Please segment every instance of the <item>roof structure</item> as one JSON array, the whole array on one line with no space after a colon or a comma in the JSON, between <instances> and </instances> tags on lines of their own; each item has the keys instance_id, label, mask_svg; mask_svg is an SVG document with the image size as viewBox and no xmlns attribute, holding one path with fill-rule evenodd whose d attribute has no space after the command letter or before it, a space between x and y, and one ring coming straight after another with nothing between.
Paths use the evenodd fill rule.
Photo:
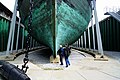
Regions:
<instances>
[{"instance_id":1,"label":"roof structure","mask_svg":"<svg viewBox=\"0 0 120 80\"><path fill-rule=\"evenodd\" d=\"M116 12L118 13L112 12L108 12L104 14L106 15L110 15L114 18L120 22L120 11Z\"/></svg>"},{"instance_id":2,"label":"roof structure","mask_svg":"<svg viewBox=\"0 0 120 80\"><path fill-rule=\"evenodd\" d=\"M12 12L0 2L0 12L3 12L8 16L12 17Z\"/></svg>"},{"instance_id":3,"label":"roof structure","mask_svg":"<svg viewBox=\"0 0 120 80\"><path fill-rule=\"evenodd\" d=\"M5 15L11 18L12 18L12 14L13 14L9 9L0 2L0 13L5 13ZM17 20L18 22L18 17L16 18Z\"/></svg>"}]
</instances>

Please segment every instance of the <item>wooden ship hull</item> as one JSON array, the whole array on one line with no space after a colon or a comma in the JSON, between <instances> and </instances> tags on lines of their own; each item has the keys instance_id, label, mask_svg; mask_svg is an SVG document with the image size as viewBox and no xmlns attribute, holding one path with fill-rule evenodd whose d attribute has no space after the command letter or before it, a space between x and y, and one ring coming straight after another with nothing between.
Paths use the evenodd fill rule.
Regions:
<instances>
[{"instance_id":1,"label":"wooden ship hull","mask_svg":"<svg viewBox=\"0 0 120 80\"><path fill-rule=\"evenodd\" d=\"M33 0L33 5L32 20L32 24L31 28L32 30L30 34L31 34L31 36L35 38L38 42L43 44L51 48L53 52L53 53L51 54L56 55L59 48L59 45L71 44L75 42L75 41L79 39L80 35L81 35L88 25L91 17L91 12L90 1L86 0ZM29 0L18 0L20 14L22 22L26 27L26 29L28 24L29 8Z\"/></svg>"}]
</instances>

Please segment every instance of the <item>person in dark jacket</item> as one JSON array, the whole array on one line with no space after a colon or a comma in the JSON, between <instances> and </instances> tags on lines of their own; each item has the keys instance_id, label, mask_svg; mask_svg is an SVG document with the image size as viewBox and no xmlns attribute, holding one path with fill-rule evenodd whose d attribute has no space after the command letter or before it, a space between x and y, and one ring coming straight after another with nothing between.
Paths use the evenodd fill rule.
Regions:
<instances>
[{"instance_id":1,"label":"person in dark jacket","mask_svg":"<svg viewBox=\"0 0 120 80\"><path fill-rule=\"evenodd\" d=\"M63 65L63 59L65 52L63 47L62 46L61 44L60 46L60 50L59 48L58 53L60 57L60 65Z\"/></svg>"},{"instance_id":2,"label":"person in dark jacket","mask_svg":"<svg viewBox=\"0 0 120 80\"><path fill-rule=\"evenodd\" d=\"M65 46L65 58L66 66L67 68L69 64L70 65L69 59L68 58L71 52L69 47L67 43Z\"/></svg>"}]
</instances>

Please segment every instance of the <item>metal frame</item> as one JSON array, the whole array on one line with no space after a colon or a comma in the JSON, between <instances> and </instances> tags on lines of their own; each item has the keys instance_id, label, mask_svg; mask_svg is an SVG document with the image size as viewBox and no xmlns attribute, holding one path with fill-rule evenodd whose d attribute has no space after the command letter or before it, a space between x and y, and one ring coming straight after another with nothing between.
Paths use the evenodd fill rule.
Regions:
<instances>
[{"instance_id":1,"label":"metal frame","mask_svg":"<svg viewBox=\"0 0 120 80\"><path fill-rule=\"evenodd\" d=\"M94 13L96 26L97 39L98 47L98 51L101 55L101 57L102 59L104 55L103 50L102 43L100 30L99 25L97 14L96 6L96 2L97 1L93 0L94 9Z\"/></svg>"},{"instance_id":2,"label":"metal frame","mask_svg":"<svg viewBox=\"0 0 120 80\"><path fill-rule=\"evenodd\" d=\"M25 28L23 26L23 31L22 35L23 33L22 38L22 51L24 47L24 32Z\"/></svg>"},{"instance_id":3,"label":"metal frame","mask_svg":"<svg viewBox=\"0 0 120 80\"><path fill-rule=\"evenodd\" d=\"M86 31L84 31L84 38L85 50L86 48Z\"/></svg>"},{"instance_id":4,"label":"metal frame","mask_svg":"<svg viewBox=\"0 0 120 80\"><path fill-rule=\"evenodd\" d=\"M13 32L13 30L15 26L16 18L17 13L17 9L18 3L17 5L18 1L19 0L16 0L15 3L13 14L11 21L10 28L9 36L8 39L7 48L6 55L9 55L9 52L11 40Z\"/></svg>"},{"instance_id":5,"label":"metal frame","mask_svg":"<svg viewBox=\"0 0 120 80\"><path fill-rule=\"evenodd\" d=\"M81 36L81 46L83 49L83 36Z\"/></svg>"},{"instance_id":6,"label":"metal frame","mask_svg":"<svg viewBox=\"0 0 120 80\"><path fill-rule=\"evenodd\" d=\"M95 50L95 35L94 31L95 33L94 29L93 20L91 17L91 23L92 27L93 39L93 50Z\"/></svg>"},{"instance_id":7,"label":"metal frame","mask_svg":"<svg viewBox=\"0 0 120 80\"><path fill-rule=\"evenodd\" d=\"M18 51L18 43L19 37L20 25L21 18L19 16L19 21L18 25L17 36L16 47L16 51Z\"/></svg>"},{"instance_id":8,"label":"metal frame","mask_svg":"<svg viewBox=\"0 0 120 80\"><path fill-rule=\"evenodd\" d=\"M90 33L89 28L91 27L88 27L88 35L89 47L89 51L91 49L90 40Z\"/></svg>"}]
</instances>

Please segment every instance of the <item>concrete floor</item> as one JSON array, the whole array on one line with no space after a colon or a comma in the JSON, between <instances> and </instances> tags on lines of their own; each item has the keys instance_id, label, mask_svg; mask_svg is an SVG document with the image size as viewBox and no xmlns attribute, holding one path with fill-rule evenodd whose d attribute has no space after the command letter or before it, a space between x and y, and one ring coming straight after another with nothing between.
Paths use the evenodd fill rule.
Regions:
<instances>
[{"instance_id":1,"label":"concrete floor","mask_svg":"<svg viewBox=\"0 0 120 80\"><path fill-rule=\"evenodd\" d=\"M108 61L94 61L94 58L91 56L85 53L79 52L81 51L72 50L72 54L71 54L69 59L70 59L71 64L70 66L66 68L65 65L65 64L62 66L58 64L55 64L49 63L49 58L44 56L43 54L42 56L42 52L38 51L32 52L29 54L30 61L28 65L29 65L29 69L27 73L28 75L31 79L32 80L120 80L120 62L111 58L110 57ZM22 60L24 56L25 55L23 55L19 56L15 61L10 61L10 63L12 63L16 65L19 65L20 68L22 64ZM46 67L49 68L47 67L51 68L51 70L47 70L45 69ZM57 69L55 70L53 69L57 67L61 69L59 70Z\"/></svg>"}]
</instances>

